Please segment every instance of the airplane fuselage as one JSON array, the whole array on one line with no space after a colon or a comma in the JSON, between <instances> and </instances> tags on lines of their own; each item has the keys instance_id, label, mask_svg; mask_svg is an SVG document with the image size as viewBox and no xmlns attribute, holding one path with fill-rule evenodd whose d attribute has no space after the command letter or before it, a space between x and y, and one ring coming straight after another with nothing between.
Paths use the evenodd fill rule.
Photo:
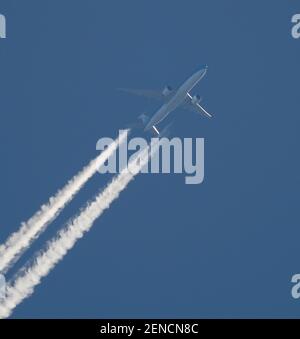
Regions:
<instances>
[{"instance_id":1,"label":"airplane fuselage","mask_svg":"<svg viewBox=\"0 0 300 339\"><path fill-rule=\"evenodd\" d=\"M195 73L183 83L173 96L172 96L168 102L164 103L161 107L153 116L147 124L144 131L150 130L154 126L166 118L168 114L175 110L179 106L185 101L187 94L205 75L207 71L207 67L204 68Z\"/></svg>"}]
</instances>

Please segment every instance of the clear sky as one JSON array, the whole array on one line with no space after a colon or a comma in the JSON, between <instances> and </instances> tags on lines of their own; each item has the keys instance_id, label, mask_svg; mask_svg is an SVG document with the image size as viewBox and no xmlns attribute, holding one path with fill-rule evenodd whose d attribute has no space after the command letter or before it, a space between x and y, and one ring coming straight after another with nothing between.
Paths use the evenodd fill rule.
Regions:
<instances>
[{"instance_id":1,"label":"clear sky","mask_svg":"<svg viewBox=\"0 0 300 339\"><path fill-rule=\"evenodd\" d=\"M295 0L283 1L193 0L163 1L30 0L24 1L0 0L0 12L7 18L7 39L0 39L0 152L1 156L0 185L0 242L4 240L37 210L39 206L96 155L95 142L102 136L114 137L118 130L143 112L154 113L158 105L143 99L125 95L116 91L116 87L156 88L161 89L166 85L177 86L203 64L209 65L207 76L193 92L204 96L204 104L215 116L210 120L182 110L176 112L173 136L205 137L205 179L202 185L184 185L184 175L142 175L136 178L113 205L36 290L34 294L16 309L13 317L109 317L259 317L300 316L300 302L291 298L291 275L300 272L299 241L300 236L299 221L299 122L300 41L291 37L291 16L299 11L299 3ZM8 278L32 256L81 206L104 186L109 177L97 174L9 273Z\"/></svg>"}]
</instances>

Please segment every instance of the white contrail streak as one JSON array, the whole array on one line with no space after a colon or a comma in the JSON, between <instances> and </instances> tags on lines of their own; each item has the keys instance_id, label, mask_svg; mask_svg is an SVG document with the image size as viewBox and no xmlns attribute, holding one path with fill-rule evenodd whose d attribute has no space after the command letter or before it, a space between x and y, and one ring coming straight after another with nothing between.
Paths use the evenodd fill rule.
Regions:
<instances>
[{"instance_id":1,"label":"white contrail streak","mask_svg":"<svg viewBox=\"0 0 300 339\"><path fill-rule=\"evenodd\" d=\"M104 190L95 197L80 214L70 221L65 228L61 230L55 238L47 244L46 249L36 257L33 265L24 271L22 271L12 284L7 287L6 293L6 297L0 305L0 318L4 318L8 317L19 303L24 299L30 296L34 291L34 287L40 283L42 278L46 276L67 253L84 234L85 232L89 231L96 219L101 216L105 209L109 208L110 204L118 197L121 192L141 169L147 164L149 157L149 150L148 147L139 154L138 160L131 160L128 166L130 171L126 168L116 177L112 181ZM151 155L157 149L151 145Z\"/></svg>"},{"instance_id":2,"label":"white contrail streak","mask_svg":"<svg viewBox=\"0 0 300 339\"><path fill-rule=\"evenodd\" d=\"M120 144L124 141L128 134L128 130L123 130L115 141L101 153L98 157L94 159L74 177L60 190L54 196L50 198L47 204L41 206L40 210L33 215L28 221L22 224L19 230L11 235L4 244L0 246L0 272L4 273L15 262L25 249L29 247L33 240L37 238L42 231L57 217L63 208L67 205L83 186L96 172L114 152L118 146Z\"/></svg>"}]
</instances>

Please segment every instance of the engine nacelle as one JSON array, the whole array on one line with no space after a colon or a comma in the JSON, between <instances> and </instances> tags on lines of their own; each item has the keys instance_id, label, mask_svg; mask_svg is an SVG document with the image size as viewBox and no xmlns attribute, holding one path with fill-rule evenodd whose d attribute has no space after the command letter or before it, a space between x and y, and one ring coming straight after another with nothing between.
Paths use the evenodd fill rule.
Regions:
<instances>
[{"instance_id":1,"label":"engine nacelle","mask_svg":"<svg viewBox=\"0 0 300 339\"><path fill-rule=\"evenodd\" d=\"M197 104L201 102L201 97L198 95L194 95L192 98L192 102L193 104Z\"/></svg>"},{"instance_id":2,"label":"engine nacelle","mask_svg":"<svg viewBox=\"0 0 300 339\"><path fill-rule=\"evenodd\" d=\"M148 123L149 119L149 117L144 113L142 113L139 117L138 115L138 120L142 125L146 125Z\"/></svg>"},{"instance_id":3,"label":"engine nacelle","mask_svg":"<svg viewBox=\"0 0 300 339\"><path fill-rule=\"evenodd\" d=\"M165 97L169 95L172 91L173 90L171 86L169 86L169 85L165 87L162 92L163 96L165 96Z\"/></svg>"}]
</instances>

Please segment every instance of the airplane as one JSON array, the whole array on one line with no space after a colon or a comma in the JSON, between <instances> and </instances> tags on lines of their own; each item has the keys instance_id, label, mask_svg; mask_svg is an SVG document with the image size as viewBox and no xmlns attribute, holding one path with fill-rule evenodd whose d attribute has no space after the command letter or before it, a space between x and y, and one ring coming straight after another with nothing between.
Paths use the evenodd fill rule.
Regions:
<instances>
[{"instance_id":1,"label":"airplane","mask_svg":"<svg viewBox=\"0 0 300 339\"><path fill-rule=\"evenodd\" d=\"M210 119L213 116L205 110L200 104L203 99L198 95L191 95L190 92L195 86L205 75L209 66L205 66L190 77L176 90L168 85L162 91L133 89L119 88L119 90L132 94L158 100L163 102L163 104L159 110L155 113L151 119L145 114L140 115L138 118L142 123L144 127L144 131L148 131L152 129L158 136L160 133L156 125L163 121L169 114L180 106L186 109L202 114Z\"/></svg>"}]
</instances>

